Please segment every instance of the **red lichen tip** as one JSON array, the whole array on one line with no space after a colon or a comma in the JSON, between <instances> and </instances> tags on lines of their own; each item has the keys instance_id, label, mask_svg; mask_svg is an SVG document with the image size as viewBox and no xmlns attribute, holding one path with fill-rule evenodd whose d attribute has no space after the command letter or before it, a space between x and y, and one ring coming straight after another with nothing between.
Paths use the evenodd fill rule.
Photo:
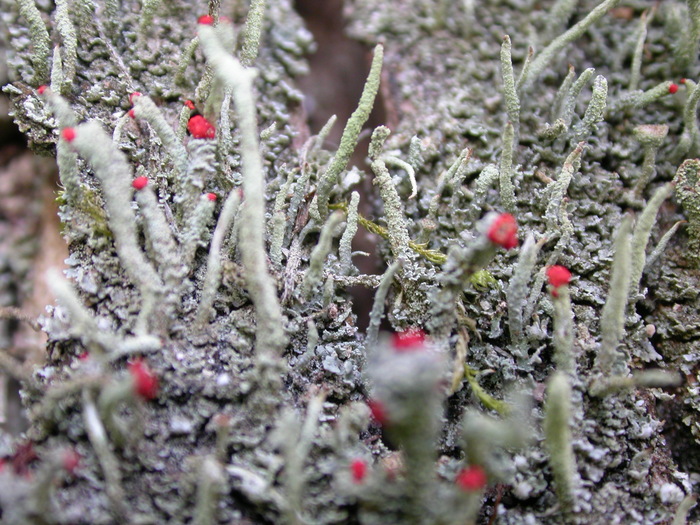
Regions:
<instances>
[{"instance_id":1,"label":"red lichen tip","mask_svg":"<svg viewBox=\"0 0 700 525\"><path fill-rule=\"evenodd\" d=\"M559 265L554 265L547 268L546 273L548 280L549 284L555 289L561 286L569 284L571 279L571 273L566 267Z\"/></svg>"},{"instance_id":2,"label":"red lichen tip","mask_svg":"<svg viewBox=\"0 0 700 525\"><path fill-rule=\"evenodd\" d=\"M135 384L133 384L135 393L146 400L152 400L156 398L158 391L158 380L154 373L149 368L142 359L138 359L138 360L128 363L128 370Z\"/></svg>"},{"instance_id":3,"label":"red lichen tip","mask_svg":"<svg viewBox=\"0 0 700 525\"><path fill-rule=\"evenodd\" d=\"M671 84L670 84L668 88L668 92L671 94L675 94L678 91L679 87L677 84L673 83Z\"/></svg>"},{"instance_id":4,"label":"red lichen tip","mask_svg":"<svg viewBox=\"0 0 700 525\"><path fill-rule=\"evenodd\" d=\"M461 470L457 475L455 481L458 487L467 492L474 492L483 489L487 483L487 478L486 474L482 468L478 466L472 466Z\"/></svg>"},{"instance_id":5,"label":"red lichen tip","mask_svg":"<svg viewBox=\"0 0 700 525\"><path fill-rule=\"evenodd\" d=\"M195 115L189 119L187 127L190 134L197 139L211 139L215 137L215 128L207 119L200 115Z\"/></svg>"},{"instance_id":6,"label":"red lichen tip","mask_svg":"<svg viewBox=\"0 0 700 525\"><path fill-rule=\"evenodd\" d=\"M62 463L63 468L70 474L74 474L80 463L80 455L76 451L72 450L68 450L63 454Z\"/></svg>"},{"instance_id":7,"label":"red lichen tip","mask_svg":"<svg viewBox=\"0 0 700 525\"><path fill-rule=\"evenodd\" d=\"M386 411L382 403L378 401L374 400L369 400L367 404L370 410L371 416L374 421L381 425L385 424L387 421L387 416Z\"/></svg>"},{"instance_id":8,"label":"red lichen tip","mask_svg":"<svg viewBox=\"0 0 700 525\"><path fill-rule=\"evenodd\" d=\"M194 103L190 100L189 99L184 101L184 105L191 110L194 110L195 108L195 107Z\"/></svg>"},{"instance_id":9,"label":"red lichen tip","mask_svg":"<svg viewBox=\"0 0 700 525\"><path fill-rule=\"evenodd\" d=\"M129 100L130 104L134 105L135 98L142 96L142 93L135 91L136 92L132 92L129 96Z\"/></svg>"},{"instance_id":10,"label":"red lichen tip","mask_svg":"<svg viewBox=\"0 0 700 525\"><path fill-rule=\"evenodd\" d=\"M516 220L510 213L503 213L494 219L490 226L487 234L488 238L491 242L500 246L506 249L511 249L517 247L518 243L518 239L517 234L518 228Z\"/></svg>"},{"instance_id":11,"label":"red lichen tip","mask_svg":"<svg viewBox=\"0 0 700 525\"><path fill-rule=\"evenodd\" d=\"M367 474L368 468L367 464L364 460L356 459L351 462L350 467L351 474L353 482L357 484L361 484L364 480Z\"/></svg>"},{"instance_id":12,"label":"red lichen tip","mask_svg":"<svg viewBox=\"0 0 700 525\"><path fill-rule=\"evenodd\" d=\"M78 355L78 359L82 361L86 361L89 359L90 355L88 351L84 351Z\"/></svg>"},{"instance_id":13,"label":"red lichen tip","mask_svg":"<svg viewBox=\"0 0 700 525\"><path fill-rule=\"evenodd\" d=\"M61 131L61 135L64 140L69 143L73 141L74 140L76 136L76 132L74 128L70 127L66 127Z\"/></svg>"},{"instance_id":14,"label":"red lichen tip","mask_svg":"<svg viewBox=\"0 0 700 525\"><path fill-rule=\"evenodd\" d=\"M207 193L206 195L207 199L213 202L217 200L217 195L214 193Z\"/></svg>"},{"instance_id":15,"label":"red lichen tip","mask_svg":"<svg viewBox=\"0 0 700 525\"><path fill-rule=\"evenodd\" d=\"M130 118L134 119L136 118L135 111L133 108L129 110L128 113L127 113Z\"/></svg>"},{"instance_id":16,"label":"red lichen tip","mask_svg":"<svg viewBox=\"0 0 700 525\"><path fill-rule=\"evenodd\" d=\"M141 176L136 178L132 181L132 185L134 189L138 190L142 190L144 188L148 185L148 178L144 176Z\"/></svg>"},{"instance_id":17,"label":"red lichen tip","mask_svg":"<svg viewBox=\"0 0 700 525\"><path fill-rule=\"evenodd\" d=\"M37 91L39 95L43 95L48 88L48 86L46 85L42 85L37 88Z\"/></svg>"},{"instance_id":18,"label":"red lichen tip","mask_svg":"<svg viewBox=\"0 0 700 525\"><path fill-rule=\"evenodd\" d=\"M419 328L413 327L403 331L393 334L392 343L394 350L401 352L416 350L422 348L425 343L425 333Z\"/></svg>"},{"instance_id":19,"label":"red lichen tip","mask_svg":"<svg viewBox=\"0 0 700 525\"><path fill-rule=\"evenodd\" d=\"M209 15L202 15L197 20L198 24L205 25L213 25L214 21L213 17Z\"/></svg>"},{"instance_id":20,"label":"red lichen tip","mask_svg":"<svg viewBox=\"0 0 700 525\"><path fill-rule=\"evenodd\" d=\"M681 78L679 81L680 84L686 84L687 79L685 78Z\"/></svg>"}]
</instances>

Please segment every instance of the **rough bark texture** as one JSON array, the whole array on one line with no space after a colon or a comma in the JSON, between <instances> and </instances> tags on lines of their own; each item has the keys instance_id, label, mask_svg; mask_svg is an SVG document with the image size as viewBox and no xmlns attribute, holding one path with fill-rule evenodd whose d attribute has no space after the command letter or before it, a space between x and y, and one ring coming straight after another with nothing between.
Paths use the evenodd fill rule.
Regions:
<instances>
[{"instance_id":1,"label":"rough bark texture","mask_svg":"<svg viewBox=\"0 0 700 525\"><path fill-rule=\"evenodd\" d=\"M332 48L333 37L306 2L298 3L320 45L337 50L334 63L358 63L358 42L367 46L363 62L368 68L375 43L385 46L380 91L371 125L386 124L392 131L381 152L375 142L372 167L387 165L400 200L383 200L364 159L342 172L329 197L330 208L346 210L352 190L362 188L359 226L378 236L372 257L390 265L397 224L405 223L412 241L410 254L393 267L384 311L393 330L428 329L427 340L414 332L367 347L355 320L370 309L347 290L358 285L376 289L381 278L342 266L335 240L319 282L304 283L324 223L316 212L315 191L350 111L345 108L328 143L314 139L335 86L303 78L315 42L290 0L267 2L254 84L267 224L244 224L246 194L220 255L221 279L209 317L198 311L205 287L211 237L225 199L243 186L246 166L241 160L238 98L207 66L200 47L183 63L201 14L224 15L217 38L236 56L228 30L245 37L247 2L71 1L68 15L78 38L74 79L51 82L81 121L98 121L115 142L101 154L128 161L123 180L146 175L161 204L150 213L132 205L140 250L166 286L156 291L130 277L134 261L118 249L118 227L108 213L109 185L81 153L73 166L64 156L61 177L77 165L79 192L59 197L63 234L69 244L68 275L76 294L58 284L59 301L39 320L48 337L44 362L28 376L10 349L15 322L3 326L0 364L20 378L29 427L21 438L0 432L0 516L3 523L404 523L447 524L670 523L700 478L700 335L698 242L700 199L696 158L700 153L694 107L685 108L698 76L696 3L665 2L647 16L646 39L639 48L641 14L652 5L639 1L621 2L517 89L520 122L514 122L512 83L502 78L502 37L509 34L516 81L531 45L537 54L589 13L599 2L533 1L351 0L328 23L353 41ZM30 28L14 1L1 0L13 117L37 152L53 155L68 143L51 92L38 93ZM674 195L661 206L646 254L678 220L687 220L631 289L625 311L612 312L621 292L610 287L614 256L628 240L615 237L620 225L638 217L653 194L673 177L684 160ZM270 347L285 345L282 355L256 346L264 302L253 301L246 284L273 278L284 321L284 335L262 334ZM128 117L133 91L152 98L187 150L186 168L145 116ZM493 229L492 214L513 207L521 239L532 233L539 250L521 259ZM240 247L254 238L250 228L263 228L268 247L281 238L281 262L246 268ZM14 300L10 279L22 277L29 254L2 244L0 293L6 307ZM644 188L637 184L650 153L633 130L643 124L670 127L656 153L655 176ZM59 52L62 61L70 60L70 36L52 2L35 2ZM187 99L217 127L214 139L185 136ZM568 63L581 75L589 67L607 80L607 96L590 103L593 76L581 85L565 80ZM557 373L557 390L571 398L558 404L544 393L560 352L572 352L575 368ZM546 266L565 265L574 276L563 296L553 296L545 283ZM565 330L569 296L573 315L573 348L554 348L556 328ZM164 232L150 229L148 216L163 217L177 253L158 251ZM628 90L635 48L641 53L640 91ZM366 70L341 83L358 101ZM601 343L623 329L620 345L601 356ZM650 380L630 373L659 368L670 373ZM91 147L77 126L76 149ZM141 11L156 10L151 24L142 24ZM505 129L516 136L511 159ZM149 370L158 378L157 395L148 381ZM181 255L197 244L192 264ZM79 454L78 468L72 468L70 450ZM615 279L630 269L619 261ZM508 319L518 319L518 330L509 331ZM412 195L411 172L415 172L417 196Z\"/></svg>"}]
</instances>

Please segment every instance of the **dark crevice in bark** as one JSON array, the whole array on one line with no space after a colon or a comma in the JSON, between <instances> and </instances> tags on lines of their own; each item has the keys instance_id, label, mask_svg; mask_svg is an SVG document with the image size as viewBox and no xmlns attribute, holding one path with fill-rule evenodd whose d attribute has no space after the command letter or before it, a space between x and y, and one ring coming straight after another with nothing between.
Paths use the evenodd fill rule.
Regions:
<instances>
[{"instance_id":1,"label":"dark crevice in bark","mask_svg":"<svg viewBox=\"0 0 700 525\"><path fill-rule=\"evenodd\" d=\"M300 79L296 82L305 95L305 106L311 131L317 133L334 113L339 118L326 141L326 147L331 150L337 148L345 123L356 108L368 73L372 55L372 50L347 36L343 14L343 0L295 0L295 9L302 16L317 42L317 51L308 57L310 74ZM359 228L353 243L353 250L367 252L371 257L356 257L354 261L360 272L368 274L381 274L385 269L380 257L376 256L379 238ZM353 298L353 310L356 315L359 329L364 331L368 324L374 291L363 287L353 287L348 289ZM370 196L372 189L371 179L365 179L358 190L361 194L360 213L367 216L376 216ZM365 127L370 130L386 122L385 105L380 91L377 96L372 113ZM366 161L369 140L367 135L360 142L350 163L371 174Z\"/></svg>"}]
</instances>

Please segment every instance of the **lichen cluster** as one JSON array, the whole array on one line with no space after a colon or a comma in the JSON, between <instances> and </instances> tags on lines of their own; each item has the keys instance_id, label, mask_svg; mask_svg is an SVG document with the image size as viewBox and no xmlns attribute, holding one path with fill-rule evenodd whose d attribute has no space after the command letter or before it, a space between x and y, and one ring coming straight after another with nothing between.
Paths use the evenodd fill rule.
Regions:
<instances>
[{"instance_id":1,"label":"lichen cluster","mask_svg":"<svg viewBox=\"0 0 700 525\"><path fill-rule=\"evenodd\" d=\"M30 426L26 436L0 448L0 517L5 523L477 523L601 523L685 523L699 466L680 455L700 445L697 286L700 237L697 108L699 3L670 1L653 8L637 2L488 2L431 0L357 0L347 5L348 33L373 48L364 90L335 150L322 148L335 117L315 136L307 128L301 93L293 86L315 44L289 1L194 5L183 1L57 1L55 8L33 0L2 1L14 81L6 87L17 123L37 151L56 155L61 179L60 214L71 252L66 276L50 276L57 301L40 320L48 338L46 363L29 375L5 358L0 364L21 379ZM377 254L388 266L383 276L359 274L351 243L360 227L378 236ZM383 102L387 123L372 130L366 165L348 166L373 106ZM377 289L366 334L357 329L349 288L359 285ZM400 335L391 338L379 331L383 319ZM373 190L359 192L361 180L373 180Z\"/></svg>"}]
</instances>

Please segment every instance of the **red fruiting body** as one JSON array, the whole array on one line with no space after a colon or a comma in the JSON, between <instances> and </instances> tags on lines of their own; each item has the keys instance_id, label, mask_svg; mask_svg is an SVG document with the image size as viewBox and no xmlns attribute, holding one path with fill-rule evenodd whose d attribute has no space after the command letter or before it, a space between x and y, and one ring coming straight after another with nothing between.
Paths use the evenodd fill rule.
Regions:
<instances>
[{"instance_id":1,"label":"red fruiting body","mask_svg":"<svg viewBox=\"0 0 700 525\"><path fill-rule=\"evenodd\" d=\"M368 400L368 406L370 410L371 416L378 424L382 425L387 422L387 416L386 411L382 403L378 401L374 400Z\"/></svg>"},{"instance_id":2,"label":"red fruiting body","mask_svg":"<svg viewBox=\"0 0 700 525\"><path fill-rule=\"evenodd\" d=\"M518 244L517 232L518 228L515 218L510 213L503 213L496 218L492 223L487 234L489 240L494 243L506 249L515 248Z\"/></svg>"},{"instance_id":3,"label":"red fruiting body","mask_svg":"<svg viewBox=\"0 0 700 525\"><path fill-rule=\"evenodd\" d=\"M63 139L67 142L71 142L75 139L76 135L76 131L71 127L66 127L61 131L61 135Z\"/></svg>"},{"instance_id":4,"label":"red fruiting body","mask_svg":"<svg viewBox=\"0 0 700 525\"><path fill-rule=\"evenodd\" d=\"M213 202L216 201L217 197L218 196L214 193L207 193L206 195L207 199Z\"/></svg>"},{"instance_id":5,"label":"red fruiting body","mask_svg":"<svg viewBox=\"0 0 700 525\"><path fill-rule=\"evenodd\" d=\"M148 182L148 178L144 176L142 176L135 178L132 182L132 184L133 188L137 190L141 190L147 186Z\"/></svg>"},{"instance_id":6,"label":"red fruiting body","mask_svg":"<svg viewBox=\"0 0 700 525\"><path fill-rule=\"evenodd\" d=\"M458 473L455 481L459 488L467 492L474 492L483 489L487 483L487 478L486 474L482 468L478 466L471 466L473 467L464 468Z\"/></svg>"},{"instance_id":7,"label":"red fruiting body","mask_svg":"<svg viewBox=\"0 0 700 525\"><path fill-rule=\"evenodd\" d=\"M130 109L128 112L128 116L133 119L135 119L136 118L135 111L134 109Z\"/></svg>"},{"instance_id":8,"label":"red fruiting body","mask_svg":"<svg viewBox=\"0 0 700 525\"><path fill-rule=\"evenodd\" d=\"M198 18L198 24L207 25L211 25L215 22L214 21L213 17L209 15L203 15Z\"/></svg>"},{"instance_id":9,"label":"red fruiting body","mask_svg":"<svg viewBox=\"0 0 700 525\"><path fill-rule=\"evenodd\" d=\"M686 84L686 80L688 79L685 78L681 78L679 81L680 84Z\"/></svg>"},{"instance_id":10,"label":"red fruiting body","mask_svg":"<svg viewBox=\"0 0 700 525\"><path fill-rule=\"evenodd\" d=\"M84 361L88 360L90 356L89 353L90 352L85 351L78 355L78 359L82 361Z\"/></svg>"},{"instance_id":11,"label":"red fruiting body","mask_svg":"<svg viewBox=\"0 0 700 525\"><path fill-rule=\"evenodd\" d=\"M142 96L142 93L138 92L134 92L129 95L129 101L133 106L135 98Z\"/></svg>"},{"instance_id":12,"label":"red fruiting body","mask_svg":"<svg viewBox=\"0 0 700 525\"><path fill-rule=\"evenodd\" d=\"M195 108L195 107L194 103L190 100L185 100L183 104L191 110L194 110Z\"/></svg>"},{"instance_id":13,"label":"red fruiting body","mask_svg":"<svg viewBox=\"0 0 700 525\"><path fill-rule=\"evenodd\" d=\"M199 139L210 139L215 137L215 128L207 119L200 115L195 115L190 118L187 126L188 130L193 137Z\"/></svg>"},{"instance_id":14,"label":"red fruiting body","mask_svg":"<svg viewBox=\"0 0 700 525\"><path fill-rule=\"evenodd\" d=\"M351 462L350 468L353 482L357 484L362 483L367 474L368 468L366 462L360 459L356 459Z\"/></svg>"},{"instance_id":15,"label":"red fruiting body","mask_svg":"<svg viewBox=\"0 0 700 525\"><path fill-rule=\"evenodd\" d=\"M48 87L47 85L42 85L37 88L37 90L38 94L43 95Z\"/></svg>"},{"instance_id":16,"label":"red fruiting body","mask_svg":"<svg viewBox=\"0 0 700 525\"><path fill-rule=\"evenodd\" d=\"M155 375L141 359L128 363L128 369L133 379L135 392L141 397L146 400L152 400L157 396L158 388L158 380Z\"/></svg>"},{"instance_id":17,"label":"red fruiting body","mask_svg":"<svg viewBox=\"0 0 700 525\"><path fill-rule=\"evenodd\" d=\"M425 342L425 333L419 328L413 327L404 331L393 334L392 342L394 350L401 352L409 351L419 349L423 347Z\"/></svg>"},{"instance_id":18,"label":"red fruiting body","mask_svg":"<svg viewBox=\"0 0 700 525\"><path fill-rule=\"evenodd\" d=\"M73 474L79 465L80 461L80 455L73 450L67 450L64 454L62 460L62 466L69 474Z\"/></svg>"},{"instance_id":19,"label":"red fruiting body","mask_svg":"<svg viewBox=\"0 0 700 525\"><path fill-rule=\"evenodd\" d=\"M674 83L673 83L669 86L668 90L670 94L675 94L678 90L678 85Z\"/></svg>"},{"instance_id":20,"label":"red fruiting body","mask_svg":"<svg viewBox=\"0 0 700 525\"><path fill-rule=\"evenodd\" d=\"M566 267L559 265L554 265L547 268L546 273L549 283L552 287L557 288L563 285L568 285L571 279L571 273Z\"/></svg>"}]
</instances>

